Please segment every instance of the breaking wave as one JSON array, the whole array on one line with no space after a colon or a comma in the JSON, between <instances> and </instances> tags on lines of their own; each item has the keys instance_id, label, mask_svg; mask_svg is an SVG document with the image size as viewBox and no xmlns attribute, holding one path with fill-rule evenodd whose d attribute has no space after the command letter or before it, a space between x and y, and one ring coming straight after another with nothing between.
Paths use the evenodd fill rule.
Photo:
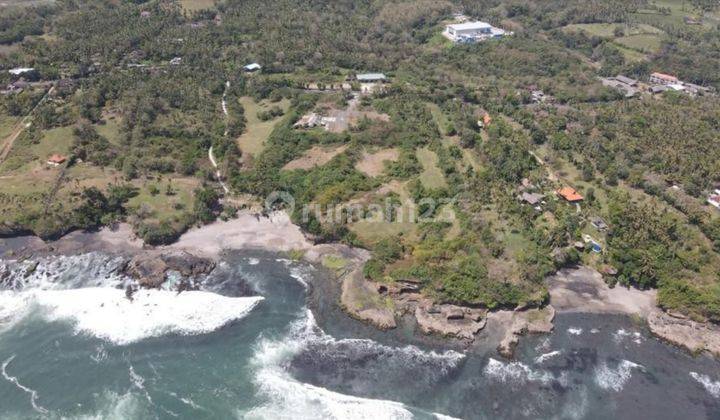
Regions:
<instances>
[{"instance_id":1,"label":"breaking wave","mask_svg":"<svg viewBox=\"0 0 720 420\"><path fill-rule=\"evenodd\" d=\"M264 298L260 297L227 297L204 291L189 291L181 293L162 290L140 290L134 294L132 300L127 298L124 290L109 288L83 288L66 290L33 290L19 293L15 297L14 307L28 312L26 308L36 305L42 309L39 313L48 321L71 321L74 325L76 333L85 333L111 342L117 345L125 345L147 338L169 334L192 335L207 333L216 330L230 322L244 317Z\"/></svg>"},{"instance_id":2,"label":"breaking wave","mask_svg":"<svg viewBox=\"0 0 720 420\"><path fill-rule=\"evenodd\" d=\"M618 344L622 342L626 339L631 338L635 344L640 344L643 342L643 338L640 332L634 331L636 332L631 332L621 328L616 331L613 335L613 340Z\"/></svg>"},{"instance_id":3,"label":"breaking wave","mask_svg":"<svg viewBox=\"0 0 720 420\"><path fill-rule=\"evenodd\" d=\"M123 287L131 280L120 274L124 259L97 253L89 253L80 255L43 257L34 262L22 261L6 261L0 267L0 275L5 289L0 291L0 326L6 329L31 313L37 314L47 321L71 321L77 334L88 334L119 345L125 345L147 338L170 334L191 335L208 333L247 315L264 298L260 297L227 297L204 291L188 291L181 293L168 290L144 289L133 294L132 300L127 297Z\"/></svg>"},{"instance_id":4,"label":"breaking wave","mask_svg":"<svg viewBox=\"0 0 720 420\"><path fill-rule=\"evenodd\" d=\"M581 328L572 327L567 329L567 333L571 335L579 336L580 335L583 333L583 329Z\"/></svg>"},{"instance_id":5,"label":"breaking wave","mask_svg":"<svg viewBox=\"0 0 720 420\"><path fill-rule=\"evenodd\" d=\"M621 391L632 375L633 370L638 369L642 370L645 368L641 365L627 360L622 360L614 370L605 363L600 364L595 370L595 374L594 379L596 384L601 388L605 390L611 390L617 392Z\"/></svg>"},{"instance_id":6,"label":"breaking wave","mask_svg":"<svg viewBox=\"0 0 720 420\"><path fill-rule=\"evenodd\" d=\"M540 355L534 359L535 364L541 364L545 362L545 361L555 357L561 354L561 350L555 350L557 351L553 351L546 353Z\"/></svg>"},{"instance_id":7,"label":"breaking wave","mask_svg":"<svg viewBox=\"0 0 720 420\"><path fill-rule=\"evenodd\" d=\"M20 383L17 377L9 375L7 372L7 367L12 361L15 357L15 354L9 358L3 362L1 372L4 379L13 384L19 389L26 393L30 395L30 401L32 406L35 411L39 413L44 414L49 413L46 409L39 405L37 401L38 399L38 392L25 386Z\"/></svg>"},{"instance_id":8,"label":"breaking wave","mask_svg":"<svg viewBox=\"0 0 720 420\"><path fill-rule=\"evenodd\" d=\"M510 362L506 363L490 358L484 369L484 374L506 384L520 385L529 382L538 382L542 384L548 384L557 379L549 372L533 369L526 365L520 362Z\"/></svg>"},{"instance_id":9,"label":"breaking wave","mask_svg":"<svg viewBox=\"0 0 720 420\"><path fill-rule=\"evenodd\" d=\"M382 345L371 340L338 340L325 334L316 324L314 317L310 310L306 310L304 316L292 323L288 336L281 339L262 338L258 344L251 363L256 369L254 381L258 389L258 394L266 402L246 413L239 413L248 418L276 418L309 419L323 418L336 419L371 419L382 418L405 419L413 418L413 410L399 402L350 396L296 380L288 372L288 368L295 356L313 344L321 343L348 346L367 346L413 359L420 359L437 360L451 365L456 364L465 357L462 353L451 351L440 353L423 351L413 346L394 348Z\"/></svg>"},{"instance_id":10,"label":"breaking wave","mask_svg":"<svg viewBox=\"0 0 720 420\"><path fill-rule=\"evenodd\" d=\"M720 381L714 381L708 376L703 374L699 374L695 372L689 372L690 376L702 385L707 392L711 395L716 398L720 398Z\"/></svg>"}]
</instances>

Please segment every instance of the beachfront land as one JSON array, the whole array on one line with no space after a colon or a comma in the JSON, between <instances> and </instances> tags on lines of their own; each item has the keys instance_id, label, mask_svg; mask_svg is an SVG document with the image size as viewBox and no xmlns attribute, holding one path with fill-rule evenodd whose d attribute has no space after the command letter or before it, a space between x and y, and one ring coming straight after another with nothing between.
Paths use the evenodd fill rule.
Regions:
<instances>
[{"instance_id":1,"label":"beachfront land","mask_svg":"<svg viewBox=\"0 0 720 420\"><path fill-rule=\"evenodd\" d=\"M547 277L566 267L591 266L609 284L656 290L660 308L699 321L720 322L720 211L712 204L718 188L720 59L712 52L718 41L718 10L673 0L636 4L551 1L518 5L503 1L488 9L470 5L459 11L446 2L372 2L318 11L306 2L282 0L278 9L254 2L224 3L185 0L173 8L160 3L109 4L75 12L62 3L48 9L12 8L14 26L0 37L3 93L0 121L0 233L9 235L32 232L45 238L125 222L148 244L168 244L193 227L249 214L283 210L314 241L363 247L372 252L355 281L384 309L414 293L435 304L472 306L491 310L541 308L549 304ZM281 191L293 200L262 209L265 199ZM320 262L335 272L344 271L344 260L330 256ZM292 18L277 10L294 10ZM389 211L367 210L388 205Z\"/></svg>"}]
</instances>

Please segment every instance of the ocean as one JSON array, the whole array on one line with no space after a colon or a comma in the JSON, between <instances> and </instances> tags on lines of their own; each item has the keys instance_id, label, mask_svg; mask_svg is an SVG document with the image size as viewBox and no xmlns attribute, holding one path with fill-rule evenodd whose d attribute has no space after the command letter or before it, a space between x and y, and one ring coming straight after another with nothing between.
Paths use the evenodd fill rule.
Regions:
<instances>
[{"instance_id":1,"label":"ocean","mask_svg":"<svg viewBox=\"0 0 720 420\"><path fill-rule=\"evenodd\" d=\"M324 269L265 251L227 252L213 273L205 278L200 291L178 293L171 290L138 291L132 303L125 297L124 286L129 280L115 273L123 259L97 252L75 255L42 257L33 272L29 261L0 260L0 418L139 419L202 419L235 418L282 419L444 419L451 418L480 419L552 418L561 419L686 419L720 418L720 362L707 356L694 356L649 336L642 325L623 315L558 314L553 334L523 337L517 350L517 361L506 361L480 339L469 349L416 335L410 326L387 332L377 331L345 316L331 298L322 298L334 281Z\"/></svg>"}]
</instances>

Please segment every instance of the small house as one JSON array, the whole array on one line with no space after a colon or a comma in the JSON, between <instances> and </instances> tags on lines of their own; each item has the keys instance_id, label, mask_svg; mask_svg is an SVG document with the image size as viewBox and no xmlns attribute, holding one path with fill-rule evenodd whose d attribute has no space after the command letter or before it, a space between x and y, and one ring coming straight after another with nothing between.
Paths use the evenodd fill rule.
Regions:
<instances>
[{"instance_id":1,"label":"small house","mask_svg":"<svg viewBox=\"0 0 720 420\"><path fill-rule=\"evenodd\" d=\"M541 203L544 196L542 194L536 193L532 193L524 192L520 195L520 199L525 202L533 206L538 204Z\"/></svg>"},{"instance_id":2,"label":"small house","mask_svg":"<svg viewBox=\"0 0 720 420\"><path fill-rule=\"evenodd\" d=\"M182 58L180 57L174 57L174 58L170 60L169 64L172 65L180 65L182 61Z\"/></svg>"},{"instance_id":3,"label":"small house","mask_svg":"<svg viewBox=\"0 0 720 420\"><path fill-rule=\"evenodd\" d=\"M710 194L707 199L707 203L719 209L720 209L720 189L715 189L713 194Z\"/></svg>"},{"instance_id":4,"label":"small house","mask_svg":"<svg viewBox=\"0 0 720 420\"><path fill-rule=\"evenodd\" d=\"M664 92L668 90L668 87L664 85L658 85L654 86L649 87L649 91L653 94L659 94Z\"/></svg>"},{"instance_id":5,"label":"small house","mask_svg":"<svg viewBox=\"0 0 720 420\"><path fill-rule=\"evenodd\" d=\"M357 78L358 82L363 83L381 83L387 81L387 77L382 73L365 73L361 74L357 74L356 78Z\"/></svg>"},{"instance_id":6,"label":"small house","mask_svg":"<svg viewBox=\"0 0 720 420\"><path fill-rule=\"evenodd\" d=\"M54 166L58 166L64 163L67 159L66 157L59 154L53 154L48 158L47 163L49 165Z\"/></svg>"},{"instance_id":7,"label":"small house","mask_svg":"<svg viewBox=\"0 0 720 420\"><path fill-rule=\"evenodd\" d=\"M249 72L249 73L258 71L262 69L262 66L255 62L244 66L243 68L245 72Z\"/></svg>"},{"instance_id":8,"label":"small house","mask_svg":"<svg viewBox=\"0 0 720 420\"><path fill-rule=\"evenodd\" d=\"M492 121L492 117L487 113L485 113L482 118L482 119L477 122L479 128L487 128L490 124Z\"/></svg>"},{"instance_id":9,"label":"small house","mask_svg":"<svg viewBox=\"0 0 720 420\"><path fill-rule=\"evenodd\" d=\"M634 79L621 75L617 75L614 79L618 81L629 86L633 87L637 86L638 82L636 79Z\"/></svg>"},{"instance_id":10,"label":"small house","mask_svg":"<svg viewBox=\"0 0 720 420\"><path fill-rule=\"evenodd\" d=\"M556 191L556 193L568 202L573 203L582 201L585 198L577 192L574 188L566 186Z\"/></svg>"},{"instance_id":11,"label":"small house","mask_svg":"<svg viewBox=\"0 0 720 420\"><path fill-rule=\"evenodd\" d=\"M23 75L27 73L31 73L35 72L35 69L31 67L19 67L8 70L8 74L9 73L14 76L18 76Z\"/></svg>"},{"instance_id":12,"label":"small house","mask_svg":"<svg viewBox=\"0 0 720 420\"><path fill-rule=\"evenodd\" d=\"M144 18L149 18L151 16L151 12L149 11L142 11L140 14L141 17Z\"/></svg>"},{"instance_id":13,"label":"small house","mask_svg":"<svg viewBox=\"0 0 720 420\"><path fill-rule=\"evenodd\" d=\"M655 72L650 75L649 81L654 84L666 85L677 84L679 83L679 79L676 77L671 75Z\"/></svg>"}]
</instances>

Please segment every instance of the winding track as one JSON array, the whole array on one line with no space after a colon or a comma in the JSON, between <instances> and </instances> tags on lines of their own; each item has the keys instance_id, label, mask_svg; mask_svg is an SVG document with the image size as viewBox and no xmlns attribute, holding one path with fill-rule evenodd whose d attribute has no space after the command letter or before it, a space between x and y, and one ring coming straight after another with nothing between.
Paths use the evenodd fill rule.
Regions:
<instances>
[{"instance_id":1,"label":"winding track","mask_svg":"<svg viewBox=\"0 0 720 420\"><path fill-rule=\"evenodd\" d=\"M213 148L211 145L208 151L208 157L211 163L216 170L216 176L220 185L224 189L225 194L229 194L230 190L224 182L221 177L221 173L213 153ZM223 95L221 104L223 113L227 121L228 115L226 100L227 91L230 86L230 82L226 80L225 89ZM224 136L228 136L228 128L226 127L224 134Z\"/></svg>"}]
</instances>

